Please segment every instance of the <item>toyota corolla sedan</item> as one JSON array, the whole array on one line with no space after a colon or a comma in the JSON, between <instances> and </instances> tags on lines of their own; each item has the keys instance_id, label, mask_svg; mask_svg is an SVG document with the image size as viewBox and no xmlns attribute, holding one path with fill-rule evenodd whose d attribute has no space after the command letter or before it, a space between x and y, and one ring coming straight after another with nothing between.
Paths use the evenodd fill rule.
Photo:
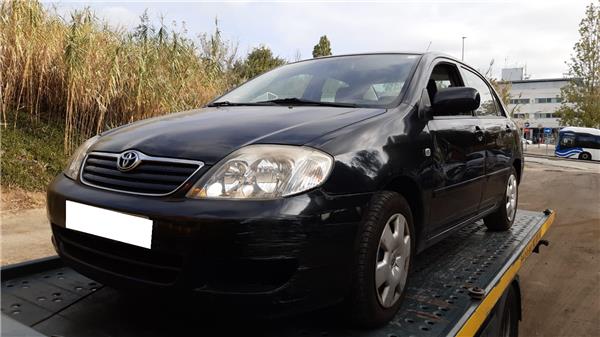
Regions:
<instances>
[{"instance_id":1,"label":"toyota corolla sedan","mask_svg":"<svg viewBox=\"0 0 600 337\"><path fill-rule=\"evenodd\" d=\"M65 170L49 185L47 206L56 250L63 260L81 273L115 288L152 292L158 290L182 292L214 300L265 304L283 312L308 310L345 302L349 317L362 326L377 326L390 320L398 310L415 255L469 223L482 218L490 230L506 230L512 225L517 207L518 187L524 164L519 133L491 85L476 70L461 62L441 54L379 53L318 58L285 65L253 79L199 109L144 120L101 133L78 147Z\"/></svg>"}]
</instances>

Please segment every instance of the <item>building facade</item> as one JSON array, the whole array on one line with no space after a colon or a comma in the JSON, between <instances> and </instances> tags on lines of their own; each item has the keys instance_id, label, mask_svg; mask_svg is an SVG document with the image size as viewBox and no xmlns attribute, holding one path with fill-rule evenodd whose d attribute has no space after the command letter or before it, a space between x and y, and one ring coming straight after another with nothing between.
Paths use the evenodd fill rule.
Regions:
<instances>
[{"instance_id":1,"label":"building facade","mask_svg":"<svg viewBox=\"0 0 600 337\"><path fill-rule=\"evenodd\" d=\"M560 127L560 120L556 113L560 107L562 102L560 96L561 92L561 88L568 84L571 79L565 78L541 79L524 79L523 72L523 68L502 69L502 84L506 84L510 85L510 103L508 106L509 112L516 108L513 118L523 131L523 136L527 139L536 142L553 142L557 135Z\"/></svg>"}]
</instances>

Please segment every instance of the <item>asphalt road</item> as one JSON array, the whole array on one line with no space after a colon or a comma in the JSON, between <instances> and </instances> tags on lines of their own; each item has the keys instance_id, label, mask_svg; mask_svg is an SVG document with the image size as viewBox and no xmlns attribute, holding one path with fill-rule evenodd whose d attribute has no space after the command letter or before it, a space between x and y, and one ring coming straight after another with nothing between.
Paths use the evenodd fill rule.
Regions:
<instances>
[{"instance_id":1,"label":"asphalt road","mask_svg":"<svg viewBox=\"0 0 600 337\"><path fill-rule=\"evenodd\" d=\"M520 327L520 336L600 336L600 164L575 161L554 160L539 158L527 158L525 174L520 189L519 208L539 211L549 208L557 210L557 218L546 237L550 242L550 246L541 248L542 252L529 257L520 273L522 292L523 320ZM2 265L55 254L50 243L50 231L46 222L45 209L35 209L2 216L1 233L2 252L1 261Z\"/></svg>"}]
</instances>

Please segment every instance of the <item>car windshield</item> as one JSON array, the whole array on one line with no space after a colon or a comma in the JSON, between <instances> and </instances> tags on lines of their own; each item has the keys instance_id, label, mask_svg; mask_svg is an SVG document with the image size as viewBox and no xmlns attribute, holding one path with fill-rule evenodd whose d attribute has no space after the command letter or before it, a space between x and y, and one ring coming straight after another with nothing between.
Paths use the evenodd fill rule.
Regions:
<instances>
[{"instance_id":1,"label":"car windshield","mask_svg":"<svg viewBox=\"0 0 600 337\"><path fill-rule=\"evenodd\" d=\"M413 67L418 59L418 55L396 54L371 54L336 57L317 59L290 64L275 69L249 81L221 97L211 104L248 104L271 101L278 103L294 105L294 104L321 103L329 105L348 105L366 107L385 107L395 102L403 90Z\"/></svg>"},{"instance_id":2,"label":"car windshield","mask_svg":"<svg viewBox=\"0 0 600 337\"><path fill-rule=\"evenodd\" d=\"M575 147L575 134L563 133L561 133L560 141L560 145L563 147Z\"/></svg>"}]
</instances>

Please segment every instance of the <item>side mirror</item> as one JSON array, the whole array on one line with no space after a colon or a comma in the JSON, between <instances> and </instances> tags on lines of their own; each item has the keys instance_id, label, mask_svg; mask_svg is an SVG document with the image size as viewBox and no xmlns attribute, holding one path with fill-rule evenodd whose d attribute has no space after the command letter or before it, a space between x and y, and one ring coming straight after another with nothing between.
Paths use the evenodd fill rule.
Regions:
<instances>
[{"instance_id":1,"label":"side mirror","mask_svg":"<svg viewBox=\"0 0 600 337\"><path fill-rule=\"evenodd\" d=\"M449 88L439 89L436 93L434 97L432 106L433 108L434 115L452 115L461 114L467 111L476 110L480 105L480 96L476 89L468 87L451 87Z\"/></svg>"}]
</instances>

